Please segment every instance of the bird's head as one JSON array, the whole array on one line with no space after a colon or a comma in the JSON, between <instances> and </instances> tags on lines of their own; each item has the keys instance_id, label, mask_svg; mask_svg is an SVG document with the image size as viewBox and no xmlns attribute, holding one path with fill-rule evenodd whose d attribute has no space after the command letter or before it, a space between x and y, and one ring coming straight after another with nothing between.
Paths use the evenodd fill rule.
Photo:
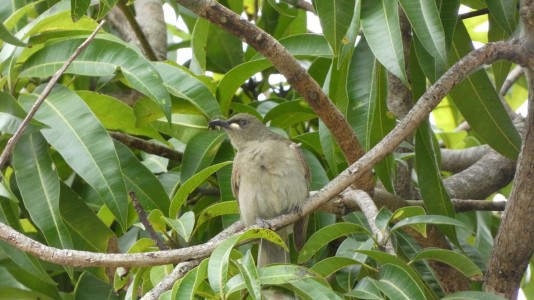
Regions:
<instances>
[{"instance_id":1,"label":"bird's head","mask_svg":"<svg viewBox=\"0 0 534 300\"><path fill-rule=\"evenodd\" d=\"M261 121L251 114L243 113L239 113L227 120L214 120L209 122L209 128L214 128L218 126L227 132L233 146L238 150L243 147L247 143L253 141L262 141L271 138L280 138L266 127Z\"/></svg>"}]
</instances>

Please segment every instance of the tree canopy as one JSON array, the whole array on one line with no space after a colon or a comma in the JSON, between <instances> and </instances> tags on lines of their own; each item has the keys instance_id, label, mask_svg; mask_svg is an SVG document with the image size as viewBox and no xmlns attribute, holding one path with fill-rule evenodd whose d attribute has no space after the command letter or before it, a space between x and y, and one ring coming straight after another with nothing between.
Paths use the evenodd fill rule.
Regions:
<instances>
[{"instance_id":1,"label":"tree canopy","mask_svg":"<svg viewBox=\"0 0 534 300\"><path fill-rule=\"evenodd\" d=\"M533 298L534 284L526 274L534 248L534 229L528 225L534 213L534 129L533 75L534 1L464 0L287 0L274 1L228 0L98 0L13 0L0 5L0 256L0 298L27 299L261 299L263 290L273 286L305 299L511 299L520 293ZM253 114L278 133L300 144L312 175L310 195L303 209L245 229L239 221L239 208L231 188L232 162L235 152L224 133L207 129L209 120L224 119L241 112ZM266 239L288 248L292 263L256 268L257 239ZM292 244L286 245L274 231L305 216L310 215L307 240L299 252ZM309 32L310 17L318 18L321 32ZM164 9L176 16L172 23L165 23Z\"/></svg>"}]
</instances>

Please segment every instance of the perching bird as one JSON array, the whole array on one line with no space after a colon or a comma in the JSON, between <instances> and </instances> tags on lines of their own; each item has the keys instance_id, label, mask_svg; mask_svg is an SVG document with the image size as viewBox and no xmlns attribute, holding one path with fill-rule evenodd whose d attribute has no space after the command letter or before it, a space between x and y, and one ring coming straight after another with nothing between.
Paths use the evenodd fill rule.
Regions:
<instances>
[{"instance_id":1,"label":"perching bird","mask_svg":"<svg viewBox=\"0 0 534 300\"><path fill-rule=\"evenodd\" d=\"M253 225L262 220L269 219L289 212L300 210L308 195L310 176L310 172L299 145L273 132L254 116L244 113L240 113L225 121L217 120L209 122L210 128L218 126L227 132L233 146L237 151L234 161L232 173L232 190L239 204L241 219L245 226ZM260 243L257 265L262 266L273 263L289 263L289 255L284 249L270 242L263 240ZM302 218L299 222L276 231L287 244L289 233L293 232L296 247L301 247L305 239L307 220Z\"/></svg>"}]
</instances>

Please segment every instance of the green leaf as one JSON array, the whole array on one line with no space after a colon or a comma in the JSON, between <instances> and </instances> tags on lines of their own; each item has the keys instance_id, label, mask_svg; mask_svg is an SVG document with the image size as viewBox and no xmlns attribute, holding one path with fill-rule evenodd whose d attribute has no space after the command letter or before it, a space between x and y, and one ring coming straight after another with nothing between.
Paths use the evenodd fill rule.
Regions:
<instances>
[{"instance_id":1,"label":"green leaf","mask_svg":"<svg viewBox=\"0 0 534 300\"><path fill-rule=\"evenodd\" d=\"M378 281L370 277L365 277L359 281L355 289L350 292L346 294L346 296L355 297L362 299L379 300L383 300L383 297L378 287Z\"/></svg>"},{"instance_id":2,"label":"green leaf","mask_svg":"<svg viewBox=\"0 0 534 300\"><path fill-rule=\"evenodd\" d=\"M111 238L116 238L115 234L103 222L87 205L83 199L75 193L75 191L63 183L61 183L60 209L63 219L71 234L75 249L96 252L107 252Z\"/></svg>"},{"instance_id":3,"label":"green leaf","mask_svg":"<svg viewBox=\"0 0 534 300\"><path fill-rule=\"evenodd\" d=\"M492 68L494 77L495 87L497 91L501 91L500 90L508 75L512 66L512 62L505 60L499 60L491 64ZM494 42L509 39L510 35L500 27L494 17L490 14L488 17L489 26L488 33L488 42Z\"/></svg>"},{"instance_id":4,"label":"green leaf","mask_svg":"<svg viewBox=\"0 0 534 300\"><path fill-rule=\"evenodd\" d=\"M447 264L455 268L466 276L470 278L477 276L478 277L483 276L481 271L476 264L463 254L446 249L432 248L425 248L418 253L412 258L411 262L423 259L430 259L439 261Z\"/></svg>"},{"instance_id":5,"label":"green leaf","mask_svg":"<svg viewBox=\"0 0 534 300\"><path fill-rule=\"evenodd\" d=\"M350 258L337 256L332 256L334 257L329 257L322 260L318 262L309 269L314 272L315 272L321 276L321 277L326 278L336 272L344 268L355 264L359 264L359 262L355 260Z\"/></svg>"},{"instance_id":6,"label":"green leaf","mask_svg":"<svg viewBox=\"0 0 534 300\"><path fill-rule=\"evenodd\" d=\"M197 18L191 35L191 45L192 57L191 61L190 68L194 73L199 74L203 74L206 70L206 50L208 37L208 33L210 26L210 22L203 18Z\"/></svg>"},{"instance_id":7,"label":"green leaf","mask_svg":"<svg viewBox=\"0 0 534 300\"><path fill-rule=\"evenodd\" d=\"M226 201L214 204L208 207L201 212L198 217L197 224L197 229L204 223L216 217L231 214L239 214L239 209L237 201L233 200L234 201Z\"/></svg>"},{"instance_id":8,"label":"green leaf","mask_svg":"<svg viewBox=\"0 0 534 300\"><path fill-rule=\"evenodd\" d=\"M354 233L364 233L370 235L372 234L365 228L359 225L351 223L338 223L325 227L324 227L317 231L307 240L300 253L299 252L298 263L300 264L305 262L309 259L322 248L332 241L338 238Z\"/></svg>"},{"instance_id":9,"label":"green leaf","mask_svg":"<svg viewBox=\"0 0 534 300\"><path fill-rule=\"evenodd\" d=\"M283 102L279 104L273 108L265 115L264 120L265 123L271 121L270 126L282 128L289 128L293 125L316 118L317 116L305 101L301 99L297 100Z\"/></svg>"},{"instance_id":10,"label":"green leaf","mask_svg":"<svg viewBox=\"0 0 534 300\"><path fill-rule=\"evenodd\" d=\"M139 201L146 210L158 209L161 211L167 211L170 204L170 200L161 183L154 174L149 171L135 156L130 149L118 141L114 141L114 145L118 155L123 174L125 179L126 187L128 191L134 191Z\"/></svg>"},{"instance_id":11,"label":"green leaf","mask_svg":"<svg viewBox=\"0 0 534 300\"><path fill-rule=\"evenodd\" d=\"M436 150L433 143L429 123L425 120L416 131L415 150L415 168L417 175L419 188L428 213L430 214L446 216L452 218L456 218L456 213L448 194L443 184L436 156ZM451 241L457 245L459 244L456 234L455 228L448 226L439 226L439 228Z\"/></svg>"},{"instance_id":12,"label":"green leaf","mask_svg":"<svg viewBox=\"0 0 534 300\"><path fill-rule=\"evenodd\" d=\"M426 50L430 53L437 63L442 65L444 68L447 64L447 55L444 29L440 19L439 12L435 1L403 0L399 1L418 39Z\"/></svg>"},{"instance_id":13,"label":"green leaf","mask_svg":"<svg viewBox=\"0 0 534 300\"><path fill-rule=\"evenodd\" d=\"M196 135L187 143L183 157L183 161L181 169L181 177L180 179L182 184L199 171L209 166L212 162L226 136L224 132L208 131Z\"/></svg>"},{"instance_id":14,"label":"green leaf","mask_svg":"<svg viewBox=\"0 0 534 300\"><path fill-rule=\"evenodd\" d=\"M473 73L467 78L451 90L450 95L457 107L470 125L483 141L503 155L512 159L517 158L520 149L521 139L511 120L507 114L501 101L498 95L484 70L482 69ZM456 28L450 59L457 61L473 49L470 38L463 23L459 22Z\"/></svg>"},{"instance_id":15,"label":"green leaf","mask_svg":"<svg viewBox=\"0 0 534 300\"><path fill-rule=\"evenodd\" d=\"M79 19L83 16L84 16L87 11L88 10L91 3L91 0L71 0L71 17L73 21L77 21Z\"/></svg>"},{"instance_id":16,"label":"green leaf","mask_svg":"<svg viewBox=\"0 0 534 300\"><path fill-rule=\"evenodd\" d=\"M518 18L518 1L514 0L487 0L486 3L490 13L490 16L506 31L509 36L513 35L516 29Z\"/></svg>"},{"instance_id":17,"label":"green leaf","mask_svg":"<svg viewBox=\"0 0 534 300\"><path fill-rule=\"evenodd\" d=\"M208 259L204 259L198 266L190 271L181 279L177 281L174 285L172 289L172 295L171 299L178 299L178 294L180 299L188 299L192 300L197 298L194 297L201 284L202 284L207 277Z\"/></svg>"},{"instance_id":18,"label":"green leaf","mask_svg":"<svg viewBox=\"0 0 534 300\"><path fill-rule=\"evenodd\" d=\"M305 278L300 280L296 281L290 283L292 290L298 295L300 299L328 299L339 300L344 299L334 291L328 284L320 282L313 278Z\"/></svg>"},{"instance_id":19,"label":"green leaf","mask_svg":"<svg viewBox=\"0 0 534 300\"><path fill-rule=\"evenodd\" d=\"M372 148L384 138L395 126L396 121L392 113L388 111L387 104L387 74L384 68L375 60L375 64L373 70L373 80L371 83L371 92L369 101L372 105L370 115L371 113L371 118L367 134L368 149ZM396 166L394 158L392 154L389 154L386 158L380 161L374 168L377 175L384 186L390 193L394 193L394 182L396 171Z\"/></svg>"},{"instance_id":20,"label":"green leaf","mask_svg":"<svg viewBox=\"0 0 534 300\"><path fill-rule=\"evenodd\" d=\"M391 229L392 232L404 226L416 224L422 224L445 225L449 225L458 226L469 229L464 223L456 219L444 216L436 215L426 215L422 216L416 216L409 218L403 220L394 225Z\"/></svg>"},{"instance_id":21,"label":"green leaf","mask_svg":"<svg viewBox=\"0 0 534 300\"><path fill-rule=\"evenodd\" d=\"M57 85L37 112L35 118L49 127L41 131L45 138L61 155L73 170L78 174L95 190L115 216L122 228L126 230L128 201L125 184L118 157L111 139L107 132L83 101L73 92L62 86ZM38 97L34 95L22 96L20 100L25 109L29 109Z\"/></svg>"},{"instance_id":22,"label":"green leaf","mask_svg":"<svg viewBox=\"0 0 534 300\"><path fill-rule=\"evenodd\" d=\"M398 257L384 252L373 250L356 250L356 252L362 253L367 255L383 265L389 264L394 265L402 269L409 277L411 279L415 282L419 289L423 290L424 294L424 298L415 298L418 299L437 299L437 297L433 291L429 287L420 277L418 273L402 259Z\"/></svg>"},{"instance_id":23,"label":"green leaf","mask_svg":"<svg viewBox=\"0 0 534 300\"><path fill-rule=\"evenodd\" d=\"M379 289L384 292L388 299L395 300L400 300L425 299L424 292L411 275L402 268L393 264L385 264L380 271L380 279L378 282Z\"/></svg>"},{"instance_id":24,"label":"green leaf","mask_svg":"<svg viewBox=\"0 0 534 300\"><path fill-rule=\"evenodd\" d=\"M112 76L118 68L131 85L136 89L158 103L168 120L170 120L171 108L171 102L169 94L163 85L163 81L155 67L135 49L128 43L122 41L110 35L98 35L72 63L65 73L89 76ZM22 67L20 77L41 77L50 76L58 70L81 43L85 40L86 36L74 37L67 40L53 41L49 43L29 57Z\"/></svg>"},{"instance_id":25,"label":"green leaf","mask_svg":"<svg viewBox=\"0 0 534 300\"><path fill-rule=\"evenodd\" d=\"M120 131L131 135L144 136L153 138L162 141L164 141L163 137L155 130L150 126L136 126L136 117L132 108L122 101L116 98L100 93L89 91L76 91L77 94L83 99L106 129L116 131Z\"/></svg>"},{"instance_id":26,"label":"green leaf","mask_svg":"<svg viewBox=\"0 0 534 300\"><path fill-rule=\"evenodd\" d=\"M23 47L27 46L27 44L22 41L15 36L8 30L4 24L0 22L0 40L13 45Z\"/></svg>"},{"instance_id":27,"label":"green leaf","mask_svg":"<svg viewBox=\"0 0 534 300\"><path fill-rule=\"evenodd\" d=\"M477 291L461 291L463 292L458 292L451 294L448 295L441 299L446 300L499 300L504 300L505 298L498 296L494 294Z\"/></svg>"},{"instance_id":28,"label":"green leaf","mask_svg":"<svg viewBox=\"0 0 534 300\"><path fill-rule=\"evenodd\" d=\"M24 135L17 144L13 156L14 168L17 181L25 206L29 213L33 222L41 229L49 245L62 249L72 249L72 241L69 233L65 225L62 220L59 208L60 190L60 185L59 178L53 167L52 161L48 153L48 145L40 133L36 133L28 135Z\"/></svg>"},{"instance_id":29,"label":"green leaf","mask_svg":"<svg viewBox=\"0 0 534 300\"><path fill-rule=\"evenodd\" d=\"M195 214L191 211L187 211L177 219L165 218L166 223L170 225L176 232L180 236L187 242L189 242L192 233L194 228L195 222Z\"/></svg>"},{"instance_id":30,"label":"green leaf","mask_svg":"<svg viewBox=\"0 0 534 300\"><path fill-rule=\"evenodd\" d=\"M227 282L229 259L230 253L236 244L241 241L253 239L266 239L286 249L287 247L282 239L275 233L266 229L252 229L241 234L235 235L227 239L217 246L217 247L211 254L208 266L208 277L210 285L215 292L220 294L221 298L224 298L224 290Z\"/></svg>"},{"instance_id":31,"label":"green leaf","mask_svg":"<svg viewBox=\"0 0 534 300\"><path fill-rule=\"evenodd\" d=\"M374 1L362 1L361 16L362 27L367 41L373 53L376 57L389 71L400 79L407 86L409 86L405 70L405 64L403 51L403 47L400 29L397 2L394 0L378 0Z\"/></svg>"},{"instance_id":32,"label":"green leaf","mask_svg":"<svg viewBox=\"0 0 534 300\"><path fill-rule=\"evenodd\" d=\"M345 41L347 31L352 21L356 0L316 0L314 2L321 25L323 34L328 41L335 55L338 55L342 45Z\"/></svg>"},{"instance_id":33,"label":"green leaf","mask_svg":"<svg viewBox=\"0 0 534 300\"><path fill-rule=\"evenodd\" d=\"M249 294L254 300L262 300L260 285L260 280L254 259L253 260L252 255L250 249L243 258L239 259L236 264L238 268L246 286Z\"/></svg>"},{"instance_id":34,"label":"green leaf","mask_svg":"<svg viewBox=\"0 0 534 300\"><path fill-rule=\"evenodd\" d=\"M153 64L163 80L163 83L167 89L171 94L186 100L194 106L204 115L209 118L213 118L221 116L221 111L217 100L208 87L201 81L187 71L182 67L160 62L154 62Z\"/></svg>"},{"instance_id":35,"label":"green leaf","mask_svg":"<svg viewBox=\"0 0 534 300\"><path fill-rule=\"evenodd\" d=\"M206 168L193 176L181 185L179 189L176 193L171 201L171 204L169 210L169 215L171 218L177 216L179 210L187 198L188 195L195 189L206 179L218 170L223 167L232 163L231 161L227 161Z\"/></svg>"},{"instance_id":36,"label":"green leaf","mask_svg":"<svg viewBox=\"0 0 534 300\"><path fill-rule=\"evenodd\" d=\"M108 13L116 4L118 0L100 0L99 2L98 9L98 13L96 19L99 20L105 17Z\"/></svg>"}]
</instances>

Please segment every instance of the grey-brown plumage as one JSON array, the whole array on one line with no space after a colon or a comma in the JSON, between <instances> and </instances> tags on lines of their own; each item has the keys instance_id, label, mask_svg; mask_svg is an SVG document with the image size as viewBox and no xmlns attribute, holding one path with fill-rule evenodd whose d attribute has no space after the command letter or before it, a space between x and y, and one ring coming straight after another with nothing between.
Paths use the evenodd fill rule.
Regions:
<instances>
[{"instance_id":1,"label":"grey-brown plumage","mask_svg":"<svg viewBox=\"0 0 534 300\"><path fill-rule=\"evenodd\" d=\"M253 225L260 220L269 219L285 213L300 209L308 195L309 188L310 172L301 152L299 145L271 131L258 119L250 114L240 113L225 121L215 120L210 122L210 127L218 126L226 131L233 146L237 151L234 161L232 175L232 187L234 195L238 200L242 222L247 226ZM261 240L257 266L262 266L272 263L280 263L289 262L288 254L280 247L267 241ZM293 225L276 231L287 243L289 234L293 229L295 242L299 248L305 239L307 220L303 219Z\"/></svg>"}]
</instances>

